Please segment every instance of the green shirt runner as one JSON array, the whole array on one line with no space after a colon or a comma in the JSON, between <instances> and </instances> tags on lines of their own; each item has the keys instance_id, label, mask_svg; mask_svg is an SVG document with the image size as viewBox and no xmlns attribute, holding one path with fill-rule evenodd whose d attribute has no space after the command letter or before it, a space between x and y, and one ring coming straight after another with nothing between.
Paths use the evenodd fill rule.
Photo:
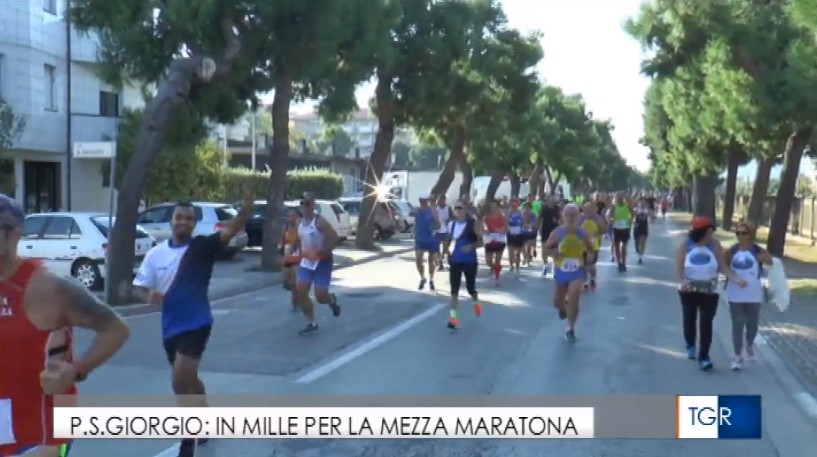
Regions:
<instances>
[{"instance_id":1,"label":"green shirt runner","mask_svg":"<svg viewBox=\"0 0 817 457\"><path fill-rule=\"evenodd\" d=\"M544 202L540 200L535 200L532 205L532 211L538 216L536 217L541 216L541 212L544 205Z\"/></svg>"}]
</instances>

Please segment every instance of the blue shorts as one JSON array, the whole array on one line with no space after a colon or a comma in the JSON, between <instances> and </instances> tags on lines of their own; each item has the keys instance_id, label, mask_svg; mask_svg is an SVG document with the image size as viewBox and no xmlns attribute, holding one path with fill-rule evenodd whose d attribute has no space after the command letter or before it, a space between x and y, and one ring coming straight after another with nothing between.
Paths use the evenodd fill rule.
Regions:
<instances>
[{"instance_id":1,"label":"blue shorts","mask_svg":"<svg viewBox=\"0 0 817 457\"><path fill-rule=\"evenodd\" d=\"M435 253L439 251L440 247L440 242L436 239L432 239L428 240L415 240L415 251L427 252L431 252Z\"/></svg>"},{"instance_id":2,"label":"blue shorts","mask_svg":"<svg viewBox=\"0 0 817 457\"><path fill-rule=\"evenodd\" d=\"M333 257L331 256L318 262L316 269L314 270L301 266L298 267L297 276L297 282L303 284L311 284L316 288L328 288L331 283L333 267Z\"/></svg>"},{"instance_id":3,"label":"blue shorts","mask_svg":"<svg viewBox=\"0 0 817 457\"><path fill-rule=\"evenodd\" d=\"M557 284L564 285L568 284L575 281L583 281L585 277L585 268L583 267L577 270L568 272L562 270L557 267L554 271L554 280Z\"/></svg>"},{"instance_id":4,"label":"blue shorts","mask_svg":"<svg viewBox=\"0 0 817 457\"><path fill-rule=\"evenodd\" d=\"M450 233L436 233L435 236L436 241L440 243L451 240L452 238Z\"/></svg>"}]
</instances>

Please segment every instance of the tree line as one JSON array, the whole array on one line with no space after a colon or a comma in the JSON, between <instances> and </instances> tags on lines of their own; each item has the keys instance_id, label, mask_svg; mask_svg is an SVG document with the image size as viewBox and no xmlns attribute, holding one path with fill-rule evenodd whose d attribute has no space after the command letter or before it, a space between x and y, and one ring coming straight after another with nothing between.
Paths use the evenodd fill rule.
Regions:
<instances>
[{"instance_id":1,"label":"tree line","mask_svg":"<svg viewBox=\"0 0 817 457\"><path fill-rule=\"evenodd\" d=\"M267 164L271 170L261 268L273 270L280 267L277 245L281 235L278 212L283 203L290 142L290 104L308 99L317 100L319 114L329 123L341 122L356 108L355 88L372 79L376 86L370 104L379 125L365 177L366 194L360 219L366 222L374 207L374 190L390 157L396 128L410 127L449 151L433 193L447 192L457 169L462 169L468 188L475 173L490 175L496 184L506 176L529 178L536 189L538 182L565 179L579 189L600 188L616 189L644 185L643 177L623 160L612 138L611 122L594 118L580 95L572 95L542 82L535 68L543 57L539 33L524 34L510 26L498 0L445 1L441 0L281 0L272 2L209 0L190 2L147 2L140 0L74 0L69 14L77 29L98 34L103 77L114 84L129 80L154 85L155 93L147 103L118 195L116 222L110 238L111 292L129 287L138 203L144 192L146 176L162 150L172 120L178 116L227 124L259 106L258 94L274 92L271 109L272 139ZM357 244L364 248L373 245L373 228L365 224L358 229ZM121 298L110 293L108 299L115 303Z\"/></svg>"},{"instance_id":2,"label":"tree line","mask_svg":"<svg viewBox=\"0 0 817 457\"><path fill-rule=\"evenodd\" d=\"M735 0L706 1L652 0L643 5L639 14L627 22L626 29L648 52L649 57L643 61L642 72L652 79L644 101L644 144L650 148L651 178L657 186L674 190L679 197L686 192L692 196L692 208L695 213L715 216L715 193L721 174L726 170L725 201L721 216L722 227L732 229L738 167L753 160L759 162L746 218L757 226L769 187L771 170L777 164L783 164L768 240L768 249L775 255L783 255L787 225L796 191L801 161L813 150L815 123L817 119L817 34L817 5L811 0L786 1L770 0L757 1Z\"/></svg>"}]
</instances>

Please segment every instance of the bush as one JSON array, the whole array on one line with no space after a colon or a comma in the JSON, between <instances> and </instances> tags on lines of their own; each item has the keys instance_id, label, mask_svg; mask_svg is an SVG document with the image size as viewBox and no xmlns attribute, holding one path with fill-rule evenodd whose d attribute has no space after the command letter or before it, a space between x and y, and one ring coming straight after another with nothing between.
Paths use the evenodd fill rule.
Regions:
<instances>
[{"instance_id":1,"label":"bush","mask_svg":"<svg viewBox=\"0 0 817 457\"><path fill-rule=\"evenodd\" d=\"M342 196L344 191L342 176L325 169L290 170L287 174L287 191L285 199L295 199L305 192L312 192L317 198L333 200ZM221 197L216 200L228 202L240 201L242 189L249 189L257 199L264 200L268 193L270 181L269 173L239 168L230 168L223 171L220 193Z\"/></svg>"}]
</instances>

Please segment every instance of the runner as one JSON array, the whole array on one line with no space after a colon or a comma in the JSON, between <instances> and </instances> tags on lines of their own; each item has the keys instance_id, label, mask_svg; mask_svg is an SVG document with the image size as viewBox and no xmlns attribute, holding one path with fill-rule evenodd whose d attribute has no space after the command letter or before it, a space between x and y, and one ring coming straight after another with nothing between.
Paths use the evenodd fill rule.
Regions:
<instances>
[{"instance_id":1,"label":"runner","mask_svg":"<svg viewBox=\"0 0 817 457\"><path fill-rule=\"evenodd\" d=\"M302 311L308 322L305 328L299 332L300 336L318 333L319 327L316 321L315 307L310 295L310 289L314 289L315 297L319 303L328 305L335 317L340 316L341 310L335 294L330 292L331 281L334 263L333 251L338 243L338 236L331 224L315 212L315 197L310 193L304 193L300 202L301 219L298 228L299 250L302 256L297 275L298 300Z\"/></svg>"},{"instance_id":2,"label":"runner","mask_svg":"<svg viewBox=\"0 0 817 457\"><path fill-rule=\"evenodd\" d=\"M754 362L754 343L758 330L760 309L764 299L763 285L761 281L762 269L763 264L772 265L772 258L769 253L755 242L755 229L751 224L741 221L736 226L737 243L725 252L725 264L729 266L732 274L746 282L744 287L732 282L727 282L725 289L726 298L729 303L732 322L732 337L735 356L732 363L731 368L736 371L742 369L745 361ZM745 342L746 357L742 356Z\"/></svg>"},{"instance_id":3,"label":"runner","mask_svg":"<svg viewBox=\"0 0 817 457\"><path fill-rule=\"evenodd\" d=\"M437 255L438 257L437 267L438 271L445 271L444 261L447 260L450 254L449 249L451 241L451 235L449 229L449 222L453 217L453 213L451 207L446 204L446 195L440 195L437 199L436 211L438 216L439 226L436 235L437 240L440 245L440 250Z\"/></svg>"},{"instance_id":4,"label":"runner","mask_svg":"<svg viewBox=\"0 0 817 457\"><path fill-rule=\"evenodd\" d=\"M25 218L24 211L17 202L5 195L0 194L0 330L0 396L0 456L25 455L47 457L67 456L72 442L54 438L53 420L54 394L77 394L76 384L82 381L119 351L129 337L128 327L117 313L96 298L81 284L73 279L58 276L48 271L39 260L18 258L17 248ZM73 355L73 327L85 328L96 334L89 347L79 358Z\"/></svg>"},{"instance_id":5,"label":"runner","mask_svg":"<svg viewBox=\"0 0 817 457\"><path fill-rule=\"evenodd\" d=\"M456 203L454 208L455 212L454 218L449 224L449 231L452 235L454 243L453 251L449 259L449 280L451 288L451 294L450 315L447 328L454 329L459 328L459 294L462 280L464 276L466 288L473 301L474 314L478 317L482 315L482 307L478 300L478 294L476 288L476 279L478 267L477 249L483 244L482 221L475 219L468 214L466 205L461 201Z\"/></svg>"},{"instance_id":6,"label":"runner","mask_svg":"<svg viewBox=\"0 0 817 457\"><path fill-rule=\"evenodd\" d=\"M554 305L558 310L560 319L567 319L567 328L565 337L570 343L575 341L575 328L579 312L579 305L585 266L584 262L585 254L592 256L595 249L588 235L580 225L580 211L576 205L570 204L563 209L563 223L551 233L544 246L555 261L554 279L556 283L554 294Z\"/></svg>"},{"instance_id":7,"label":"runner","mask_svg":"<svg viewBox=\"0 0 817 457\"><path fill-rule=\"evenodd\" d=\"M646 202L647 209L649 213L649 219L653 221L657 220L657 199L653 193L648 193L645 198Z\"/></svg>"},{"instance_id":8,"label":"runner","mask_svg":"<svg viewBox=\"0 0 817 457\"><path fill-rule=\"evenodd\" d=\"M542 247L542 259L544 263L542 274L543 276L547 276L551 270L551 260L544 248L544 245L550 236L551 232L558 226L560 217L556 203L555 198L551 196L547 196L543 207L539 217L539 222Z\"/></svg>"},{"instance_id":9,"label":"runner","mask_svg":"<svg viewBox=\"0 0 817 457\"><path fill-rule=\"evenodd\" d=\"M639 265L643 264L643 256L644 258L649 232L649 225L653 214L649 208L649 203L643 199L639 199L636 205L633 232L633 238L635 238L636 250L638 257L638 263Z\"/></svg>"},{"instance_id":10,"label":"runner","mask_svg":"<svg viewBox=\"0 0 817 457\"><path fill-rule=\"evenodd\" d=\"M593 244L595 249L593 253L586 253L585 262L586 267L584 289L595 289L597 286L597 269L598 255L601 245L601 239L606 231L606 224L603 217L597 214L597 205L589 201L584 208L584 213L581 219L581 225Z\"/></svg>"},{"instance_id":11,"label":"runner","mask_svg":"<svg viewBox=\"0 0 817 457\"><path fill-rule=\"evenodd\" d=\"M605 198L604 194L598 192L594 194L593 199L595 203L596 207L597 215L603 217L605 216L605 212L606 208Z\"/></svg>"},{"instance_id":12,"label":"runner","mask_svg":"<svg viewBox=\"0 0 817 457\"><path fill-rule=\"evenodd\" d=\"M532 211L535 215L537 219L541 216L541 212L544 205L544 199L540 197L538 199L534 194L530 194L528 198L529 203ZM538 254L537 251L536 234L537 230L534 230L534 240L532 246L532 258L536 258Z\"/></svg>"},{"instance_id":13,"label":"runner","mask_svg":"<svg viewBox=\"0 0 817 457\"><path fill-rule=\"evenodd\" d=\"M700 370L707 371L713 368L709 352L712 343L713 323L719 301L718 286L718 272L722 273L741 288L746 287L746 281L734 275L729 269L724 267L724 255L721 245L714 237L714 225L711 219L705 216L694 217L687 239L678 247L677 260L679 287L679 295L682 307L683 325L683 332L689 359L698 361ZM700 345L696 353L696 340L700 337Z\"/></svg>"},{"instance_id":14,"label":"runner","mask_svg":"<svg viewBox=\"0 0 817 457\"><path fill-rule=\"evenodd\" d=\"M527 202L523 205L523 235L525 240L524 255L525 265L530 266L537 253L535 248L537 239L537 215L532 210L532 205Z\"/></svg>"},{"instance_id":15,"label":"runner","mask_svg":"<svg viewBox=\"0 0 817 457\"><path fill-rule=\"evenodd\" d=\"M519 272L521 261L521 255L525 245L526 239L524 233L524 217L522 212L519 207L520 203L518 199L514 198L510 203L511 207L507 216L507 239L509 259L510 271L514 271Z\"/></svg>"},{"instance_id":16,"label":"runner","mask_svg":"<svg viewBox=\"0 0 817 457\"><path fill-rule=\"evenodd\" d=\"M415 261L417 270L420 276L420 282L417 290L423 290L427 283L432 291L436 290L435 287L434 278L436 263L436 257L439 250L439 243L435 235L439 228L438 215L437 211L431 207L432 196L421 197L419 201L420 205L415 214ZM428 267L428 278L426 277L425 270L426 263ZM427 255L427 259L423 258Z\"/></svg>"},{"instance_id":17,"label":"runner","mask_svg":"<svg viewBox=\"0 0 817 457\"><path fill-rule=\"evenodd\" d=\"M627 247L630 237L630 233L633 217L633 212L631 207L625 199L624 193L618 193L615 202L611 209L611 224L613 228L613 248L614 260L618 265L618 270L626 273Z\"/></svg>"},{"instance_id":18,"label":"runner","mask_svg":"<svg viewBox=\"0 0 817 457\"><path fill-rule=\"evenodd\" d=\"M298 209L288 209L288 223L283 237L284 273L284 279L283 284L285 289L290 291L292 311L298 311L299 307L298 303L297 284L297 272L302 259L299 252L298 228L300 221L300 215Z\"/></svg>"},{"instance_id":19,"label":"runner","mask_svg":"<svg viewBox=\"0 0 817 457\"><path fill-rule=\"evenodd\" d=\"M660 207L662 219L666 219L669 205L669 201L667 197L665 196L661 198Z\"/></svg>"},{"instance_id":20,"label":"runner","mask_svg":"<svg viewBox=\"0 0 817 457\"><path fill-rule=\"evenodd\" d=\"M502 259L506 244L506 233L507 225L505 217L499 208L498 202L488 202L486 205L486 213L483 219L485 227L484 244L486 262L490 269L494 277L496 285L499 285L502 266Z\"/></svg>"}]
</instances>

